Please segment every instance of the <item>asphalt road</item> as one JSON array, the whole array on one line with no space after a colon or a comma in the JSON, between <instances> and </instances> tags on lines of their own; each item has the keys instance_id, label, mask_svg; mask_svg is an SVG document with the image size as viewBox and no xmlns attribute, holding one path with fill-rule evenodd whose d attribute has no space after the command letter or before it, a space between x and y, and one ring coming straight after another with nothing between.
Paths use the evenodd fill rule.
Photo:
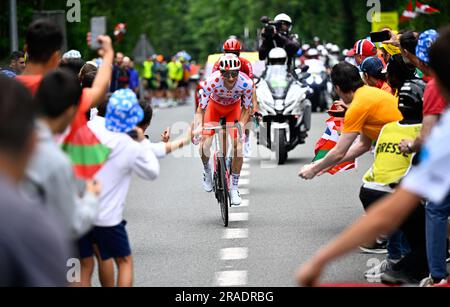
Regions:
<instances>
[{"instance_id":1,"label":"asphalt road","mask_svg":"<svg viewBox=\"0 0 450 307\"><path fill-rule=\"evenodd\" d=\"M262 147L253 146L253 158L246 162L246 168L241 180L245 202L241 208L231 209L233 222L227 230L221 224L220 211L213 195L204 192L201 185L202 167L196 149L192 146L161 161L161 176L156 182L146 182L137 178L133 180L127 201L126 217L135 261L135 286L157 287L201 287L224 286L275 287L296 286L294 276L299 265L310 257L321 246L334 237L364 212L358 198L362 175L369 167L372 158L369 154L359 160L358 170L335 176L326 175L309 182L298 179L297 174L302 165L312 160L314 144L324 132L325 115L314 114L313 128L306 144L300 146L290 154L288 164L275 167L270 160L270 153ZM344 281L364 282L363 272L369 268L368 261L372 258L383 259L372 255L363 255L357 251L328 266L322 281L331 283ZM164 128L173 126L173 139L181 127L193 119L193 106L183 106L175 108L157 110L149 133L152 140L157 141Z\"/></svg>"}]
</instances>

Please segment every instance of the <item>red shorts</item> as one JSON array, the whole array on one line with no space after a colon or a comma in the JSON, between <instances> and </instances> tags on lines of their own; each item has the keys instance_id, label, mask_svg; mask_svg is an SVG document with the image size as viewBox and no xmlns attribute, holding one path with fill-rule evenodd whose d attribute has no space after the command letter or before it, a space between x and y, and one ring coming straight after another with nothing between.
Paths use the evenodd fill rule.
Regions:
<instances>
[{"instance_id":1,"label":"red shorts","mask_svg":"<svg viewBox=\"0 0 450 307\"><path fill-rule=\"evenodd\" d=\"M226 118L227 125L233 125L235 122L240 120L241 113L242 109L240 100L232 105L225 106L218 103L211 99L210 99L207 107L204 119L204 128L214 127L218 126L222 117ZM207 131L203 130L203 135L208 136L213 136L215 133L215 131ZM238 134L237 129L233 129L233 138L236 139Z\"/></svg>"}]
</instances>

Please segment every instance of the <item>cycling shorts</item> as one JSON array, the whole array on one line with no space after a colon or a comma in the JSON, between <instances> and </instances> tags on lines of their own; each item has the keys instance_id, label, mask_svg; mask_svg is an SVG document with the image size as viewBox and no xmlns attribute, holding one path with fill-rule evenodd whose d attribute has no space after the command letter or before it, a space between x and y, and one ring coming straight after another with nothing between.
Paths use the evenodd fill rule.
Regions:
<instances>
[{"instance_id":1,"label":"cycling shorts","mask_svg":"<svg viewBox=\"0 0 450 307\"><path fill-rule=\"evenodd\" d=\"M204 119L204 124L205 128L218 126L222 117L226 118L227 125L233 125L235 122L240 120L241 113L242 109L240 100L232 105L225 106L218 103L212 99L209 99L209 102L206 111ZM205 131L204 129L203 134L205 136L213 136L215 133L215 131ZM238 133L237 129L232 129L232 136L236 140Z\"/></svg>"}]
</instances>

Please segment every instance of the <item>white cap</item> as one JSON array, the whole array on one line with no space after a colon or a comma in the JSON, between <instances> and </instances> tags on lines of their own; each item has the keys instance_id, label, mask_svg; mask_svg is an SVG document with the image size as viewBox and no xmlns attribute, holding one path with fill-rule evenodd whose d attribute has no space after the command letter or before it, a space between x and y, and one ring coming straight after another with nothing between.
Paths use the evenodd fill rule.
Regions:
<instances>
[{"instance_id":1,"label":"white cap","mask_svg":"<svg viewBox=\"0 0 450 307\"><path fill-rule=\"evenodd\" d=\"M82 57L80 52L76 50L71 50L67 52L63 55L63 57L61 58L66 59L81 59Z\"/></svg>"}]
</instances>

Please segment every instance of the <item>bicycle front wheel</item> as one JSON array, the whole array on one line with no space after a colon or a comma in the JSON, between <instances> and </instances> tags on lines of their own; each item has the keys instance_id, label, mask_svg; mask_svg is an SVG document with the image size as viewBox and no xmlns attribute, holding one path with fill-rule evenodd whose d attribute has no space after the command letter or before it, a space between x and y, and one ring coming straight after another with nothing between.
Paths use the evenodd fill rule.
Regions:
<instances>
[{"instance_id":1,"label":"bicycle front wheel","mask_svg":"<svg viewBox=\"0 0 450 307\"><path fill-rule=\"evenodd\" d=\"M228 184L225 158L217 158L217 166L218 188L217 186L219 197L219 202L221 210L222 219L223 221L224 227L228 227L229 223L229 206L230 200L228 188Z\"/></svg>"}]
</instances>

